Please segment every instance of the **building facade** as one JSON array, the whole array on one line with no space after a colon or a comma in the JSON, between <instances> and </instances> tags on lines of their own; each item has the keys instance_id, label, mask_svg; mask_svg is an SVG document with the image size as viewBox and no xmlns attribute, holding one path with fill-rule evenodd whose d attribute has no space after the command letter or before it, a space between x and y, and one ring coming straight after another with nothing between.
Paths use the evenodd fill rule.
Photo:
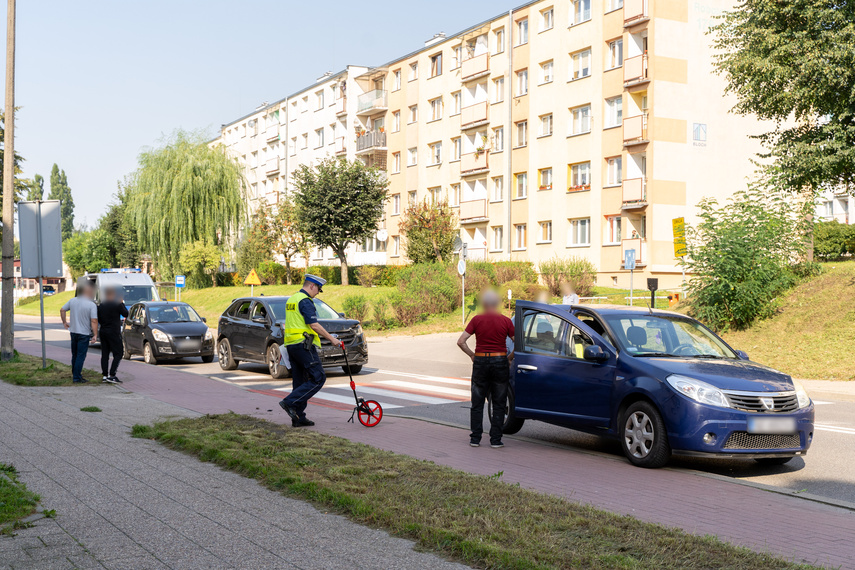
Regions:
<instances>
[{"instance_id":1,"label":"building facade","mask_svg":"<svg viewBox=\"0 0 855 570\"><path fill-rule=\"evenodd\" d=\"M373 68L351 68L277 104L280 112L286 108L288 135L278 139L294 146L275 186L266 186L265 196L287 190L287 177L295 165L317 160L317 154L299 154L313 143L316 131L335 122L301 110L307 95L310 107L317 91L331 92L335 83L346 84L347 101L335 137L342 136L340 153L386 170L390 183L383 236L389 238L369 256L378 263L406 263L404 239L397 226L408 205L421 200L447 200L457 213L470 259L540 261L555 257L580 256L591 260L599 270L599 285L628 287L630 273L622 266L626 250L636 250L636 277L660 277L660 287L678 287L682 276L673 248L672 220L683 216L689 224L696 219L697 205L704 198L723 200L744 187L754 171L751 159L760 147L750 136L768 130L760 121L728 113L735 101L723 96L724 79L713 73L711 39L706 33L715 15L733 6L724 0L604 0L538 0L509 11L451 36L437 35L417 51Z\"/></svg>"},{"instance_id":2,"label":"building facade","mask_svg":"<svg viewBox=\"0 0 855 570\"><path fill-rule=\"evenodd\" d=\"M816 219L819 221L836 221L843 224L855 224L855 198L848 188L842 187L834 192L826 192L819 198L816 211Z\"/></svg>"}]
</instances>

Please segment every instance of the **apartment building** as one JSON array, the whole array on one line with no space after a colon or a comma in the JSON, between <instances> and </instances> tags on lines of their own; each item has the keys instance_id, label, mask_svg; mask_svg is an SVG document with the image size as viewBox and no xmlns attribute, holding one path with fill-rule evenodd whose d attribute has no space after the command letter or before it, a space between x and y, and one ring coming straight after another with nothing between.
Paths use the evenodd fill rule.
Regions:
<instances>
[{"instance_id":1,"label":"apartment building","mask_svg":"<svg viewBox=\"0 0 855 570\"><path fill-rule=\"evenodd\" d=\"M819 221L837 221L844 224L855 224L855 198L847 187L841 187L834 191L828 191L822 194L818 201L816 211L816 219Z\"/></svg>"}]
</instances>

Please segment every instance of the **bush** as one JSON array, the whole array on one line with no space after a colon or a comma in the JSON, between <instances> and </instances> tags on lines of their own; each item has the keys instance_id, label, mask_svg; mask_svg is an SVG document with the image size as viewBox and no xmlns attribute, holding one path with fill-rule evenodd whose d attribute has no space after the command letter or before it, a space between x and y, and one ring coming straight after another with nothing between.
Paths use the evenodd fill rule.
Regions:
<instances>
[{"instance_id":1,"label":"bush","mask_svg":"<svg viewBox=\"0 0 855 570\"><path fill-rule=\"evenodd\" d=\"M318 276L326 280L331 285L341 285L341 270L340 265L327 265L317 266L318 265L308 267L307 273ZM358 267L352 266L348 266L348 278L350 283L357 283L358 281L357 273Z\"/></svg>"},{"instance_id":2,"label":"bush","mask_svg":"<svg viewBox=\"0 0 855 570\"><path fill-rule=\"evenodd\" d=\"M379 330L384 330L390 327L391 323L387 316L390 300L388 296L382 296L375 299L373 306L373 319L376 326Z\"/></svg>"},{"instance_id":3,"label":"bush","mask_svg":"<svg viewBox=\"0 0 855 570\"><path fill-rule=\"evenodd\" d=\"M521 281L511 281L501 285L499 289L500 295L504 301L505 307L511 310L515 309L515 302L519 300L534 301L538 299L542 294L547 292L547 288L536 283L532 283ZM511 301L507 300L507 291L511 289Z\"/></svg>"},{"instance_id":4,"label":"bush","mask_svg":"<svg viewBox=\"0 0 855 570\"><path fill-rule=\"evenodd\" d=\"M855 255L855 225L842 224L836 221L817 222L813 227L814 253L817 258L826 261L838 260L848 256Z\"/></svg>"},{"instance_id":5,"label":"bush","mask_svg":"<svg viewBox=\"0 0 855 570\"><path fill-rule=\"evenodd\" d=\"M233 286L243 286L243 282L245 281L245 277L242 276L240 272L236 272L232 274L233 284Z\"/></svg>"},{"instance_id":6,"label":"bush","mask_svg":"<svg viewBox=\"0 0 855 570\"><path fill-rule=\"evenodd\" d=\"M344 298L342 302L342 308L347 318L356 320L363 322L367 315L369 306L367 298L363 295L352 295Z\"/></svg>"},{"instance_id":7,"label":"bush","mask_svg":"<svg viewBox=\"0 0 855 570\"><path fill-rule=\"evenodd\" d=\"M373 287L377 285L385 269L381 266L366 265L358 268L357 273L357 278L360 285L364 287Z\"/></svg>"},{"instance_id":8,"label":"bush","mask_svg":"<svg viewBox=\"0 0 855 570\"><path fill-rule=\"evenodd\" d=\"M19 299L16 306L22 306L34 303L38 303L40 298L38 294L30 296L24 297Z\"/></svg>"},{"instance_id":9,"label":"bush","mask_svg":"<svg viewBox=\"0 0 855 570\"><path fill-rule=\"evenodd\" d=\"M400 271L398 277L398 291L392 296L390 301L397 318L404 326L408 326L428 316L433 315L447 314L459 307L459 284L442 264L418 264L409 266Z\"/></svg>"},{"instance_id":10,"label":"bush","mask_svg":"<svg viewBox=\"0 0 855 570\"><path fill-rule=\"evenodd\" d=\"M257 271L259 278L264 285L271 285L282 284L285 282L286 274L286 268L277 262L271 261L260 263L257 269Z\"/></svg>"},{"instance_id":11,"label":"bush","mask_svg":"<svg viewBox=\"0 0 855 570\"><path fill-rule=\"evenodd\" d=\"M592 295L596 281L597 270L593 263L586 258L578 257L561 258L557 257L540 263L540 272L546 286L552 296L561 296L561 285L566 282L572 285L579 297L588 297Z\"/></svg>"},{"instance_id":12,"label":"bush","mask_svg":"<svg viewBox=\"0 0 855 570\"><path fill-rule=\"evenodd\" d=\"M217 284L217 286L223 286L228 287L235 286L235 277L236 273L224 272L226 273L217 272L215 276Z\"/></svg>"},{"instance_id":13,"label":"bush","mask_svg":"<svg viewBox=\"0 0 855 570\"><path fill-rule=\"evenodd\" d=\"M537 283L538 277L532 262L505 261L494 263L496 275L496 281L499 283L505 283L518 281L526 283Z\"/></svg>"},{"instance_id":14,"label":"bush","mask_svg":"<svg viewBox=\"0 0 855 570\"><path fill-rule=\"evenodd\" d=\"M498 285L497 274L496 270L493 264L488 262L467 262L465 281L466 291L476 293L480 293L489 288L493 288ZM457 286L459 296L460 293L461 279L454 264L448 267L448 273L454 280Z\"/></svg>"},{"instance_id":15,"label":"bush","mask_svg":"<svg viewBox=\"0 0 855 570\"><path fill-rule=\"evenodd\" d=\"M397 286L398 279L400 272L407 268L407 265L387 265L383 266L377 266L383 268L377 285L387 287L393 287Z\"/></svg>"}]
</instances>

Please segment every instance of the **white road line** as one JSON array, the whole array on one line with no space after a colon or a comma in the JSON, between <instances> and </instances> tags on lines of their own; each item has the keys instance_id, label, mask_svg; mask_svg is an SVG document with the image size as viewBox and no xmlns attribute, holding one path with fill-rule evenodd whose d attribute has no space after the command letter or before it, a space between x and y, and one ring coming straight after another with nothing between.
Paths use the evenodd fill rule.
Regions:
<instances>
[{"instance_id":1,"label":"white road line","mask_svg":"<svg viewBox=\"0 0 855 570\"><path fill-rule=\"evenodd\" d=\"M398 380L390 380L386 381L380 381L376 383L379 384L408 388L425 392L439 394L443 394L457 396L468 399L471 397L471 391L423 384Z\"/></svg>"},{"instance_id":2,"label":"white road line","mask_svg":"<svg viewBox=\"0 0 855 570\"><path fill-rule=\"evenodd\" d=\"M824 431L828 431L852 435L855 435L855 428L851 428L839 426L826 425L820 424L815 424L814 427L817 430Z\"/></svg>"},{"instance_id":3,"label":"white road line","mask_svg":"<svg viewBox=\"0 0 855 570\"><path fill-rule=\"evenodd\" d=\"M315 395L313 399L323 400L328 401L353 405L355 406L355 402L353 396L345 396L326 392L322 391ZM404 407L399 405L384 403L380 402L380 405L385 409L394 409ZM275 391L290 392L290 389L278 388Z\"/></svg>"},{"instance_id":4,"label":"white road line","mask_svg":"<svg viewBox=\"0 0 855 570\"><path fill-rule=\"evenodd\" d=\"M816 405L832 405L836 402L825 401L821 401L813 400L813 403Z\"/></svg>"},{"instance_id":5,"label":"white road line","mask_svg":"<svg viewBox=\"0 0 855 570\"><path fill-rule=\"evenodd\" d=\"M271 376L267 375L253 375L249 374L245 375L225 376L227 377L217 376L217 378L227 380L263 380L261 379L272 380Z\"/></svg>"},{"instance_id":6,"label":"white road line","mask_svg":"<svg viewBox=\"0 0 855 570\"><path fill-rule=\"evenodd\" d=\"M379 388L359 386L358 393L365 393L390 398L394 398L409 401L413 401L428 404L437 404L460 403L456 400L453 400L428 396L414 394L392 390L388 390Z\"/></svg>"},{"instance_id":7,"label":"white road line","mask_svg":"<svg viewBox=\"0 0 855 570\"><path fill-rule=\"evenodd\" d=\"M467 386L471 386L471 381L456 378L438 377L418 374L381 370L377 370L376 372L381 374L421 380L456 385Z\"/></svg>"}]
</instances>

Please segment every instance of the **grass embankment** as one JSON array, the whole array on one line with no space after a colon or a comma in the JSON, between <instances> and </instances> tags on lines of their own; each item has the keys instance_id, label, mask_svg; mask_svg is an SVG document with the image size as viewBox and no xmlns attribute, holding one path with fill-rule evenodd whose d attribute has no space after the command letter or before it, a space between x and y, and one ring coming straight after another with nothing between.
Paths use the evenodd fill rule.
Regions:
<instances>
[{"instance_id":1,"label":"grass embankment","mask_svg":"<svg viewBox=\"0 0 855 570\"><path fill-rule=\"evenodd\" d=\"M44 297L44 306L45 316L58 317L61 307L70 299L75 295L73 290ZM40 316L40 306L38 300L32 302L19 306L15 308L15 313L23 315L36 316Z\"/></svg>"},{"instance_id":2,"label":"grass embankment","mask_svg":"<svg viewBox=\"0 0 855 570\"><path fill-rule=\"evenodd\" d=\"M727 333L723 335L729 344L748 353L753 360L786 372L797 378L836 380L855 380L855 360L852 356L852 348L855 343L855 261L823 264L824 274L798 285L783 297L779 313L774 317L757 323L747 330Z\"/></svg>"},{"instance_id":3,"label":"grass embankment","mask_svg":"<svg viewBox=\"0 0 855 570\"><path fill-rule=\"evenodd\" d=\"M39 495L28 490L24 483L20 482L17 477L17 470L11 465L0 463L0 534L9 534L21 526L20 521L35 512L37 504L40 499Z\"/></svg>"},{"instance_id":4,"label":"grass embankment","mask_svg":"<svg viewBox=\"0 0 855 570\"><path fill-rule=\"evenodd\" d=\"M0 362L0 379L8 383L20 386L46 387L79 385L73 384L71 366L47 358L47 368L42 368L42 358L16 352L12 360ZM90 370L84 369L83 376L90 381L88 385L101 385L101 382L94 382L100 378L100 373Z\"/></svg>"},{"instance_id":5,"label":"grass embankment","mask_svg":"<svg viewBox=\"0 0 855 570\"><path fill-rule=\"evenodd\" d=\"M779 569L796 567L782 560L723 543L713 537L699 537L584 506L501 482L499 473L492 477L478 476L311 431L293 430L251 417L228 414L133 427L134 437L148 438L255 479L270 488L342 513L359 523L384 528L394 534L416 540L421 547L485 568L683 568Z\"/></svg>"}]
</instances>

